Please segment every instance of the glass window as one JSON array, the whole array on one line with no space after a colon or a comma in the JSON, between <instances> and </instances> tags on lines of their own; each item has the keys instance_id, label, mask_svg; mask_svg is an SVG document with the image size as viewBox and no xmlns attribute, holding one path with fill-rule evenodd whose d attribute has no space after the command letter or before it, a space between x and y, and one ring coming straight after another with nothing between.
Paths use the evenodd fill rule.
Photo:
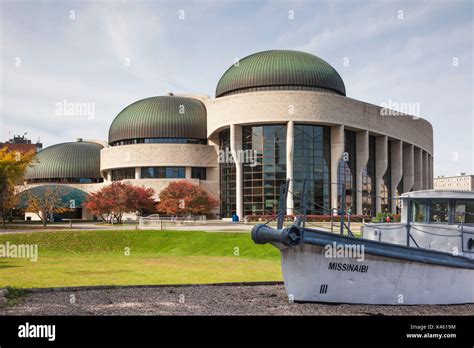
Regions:
<instances>
[{"instance_id":1,"label":"glass window","mask_svg":"<svg viewBox=\"0 0 474 348\"><path fill-rule=\"evenodd\" d=\"M120 169L112 170L112 181L115 181L127 179L134 179L135 177L135 168L124 168Z\"/></svg>"},{"instance_id":2,"label":"glass window","mask_svg":"<svg viewBox=\"0 0 474 348\"><path fill-rule=\"evenodd\" d=\"M262 215L273 214L278 211L279 191L280 184L285 182L286 176L286 125L260 125L256 126L244 126L242 132L243 152L252 151L256 152L257 162L263 164L255 166L247 161L243 162L243 173L252 173L252 177L244 176L243 186L244 192L244 215Z\"/></svg>"},{"instance_id":3,"label":"glass window","mask_svg":"<svg viewBox=\"0 0 474 348\"><path fill-rule=\"evenodd\" d=\"M417 222L421 223L426 222L426 214L428 209L426 202L421 200L413 200L411 204L412 210L412 222Z\"/></svg>"},{"instance_id":4,"label":"glass window","mask_svg":"<svg viewBox=\"0 0 474 348\"><path fill-rule=\"evenodd\" d=\"M118 146L134 144L149 143L168 143L191 144L207 144L207 139L198 139L176 138L137 138L135 139L130 139L122 140L111 143L111 146Z\"/></svg>"},{"instance_id":5,"label":"glass window","mask_svg":"<svg viewBox=\"0 0 474 348\"><path fill-rule=\"evenodd\" d=\"M206 168L204 167L192 167L191 172L191 177L196 179L205 180L206 180Z\"/></svg>"},{"instance_id":6,"label":"glass window","mask_svg":"<svg viewBox=\"0 0 474 348\"><path fill-rule=\"evenodd\" d=\"M33 179L27 179L26 182L29 183L82 183L96 183L103 182L103 178L37 178Z\"/></svg>"},{"instance_id":7,"label":"glass window","mask_svg":"<svg viewBox=\"0 0 474 348\"><path fill-rule=\"evenodd\" d=\"M330 214L330 185L329 181L330 169L330 127L302 124L296 124L294 131L294 182L293 184L295 215L301 211L301 195L303 184L303 180L306 179L306 193L308 196L307 214Z\"/></svg>"},{"instance_id":8,"label":"glass window","mask_svg":"<svg viewBox=\"0 0 474 348\"><path fill-rule=\"evenodd\" d=\"M141 167L141 177L144 178L185 178L185 167Z\"/></svg>"},{"instance_id":9,"label":"glass window","mask_svg":"<svg viewBox=\"0 0 474 348\"><path fill-rule=\"evenodd\" d=\"M341 193L345 194L345 210L351 210L354 214L356 210L356 193L355 189L356 185L356 145L356 133L352 131L344 130L345 140L345 152L347 153L347 157L343 156L339 164L338 171L338 205L340 206L342 200Z\"/></svg>"},{"instance_id":10,"label":"glass window","mask_svg":"<svg viewBox=\"0 0 474 348\"><path fill-rule=\"evenodd\" d=\"M431 222L440 223L448 223L449 221L449 201L447 200L432 200L430 206L430 217L429 221Z\"/></svg>"},{"instance_id":11,"label":"glass window","mask_svg":"<svg viewBox=\"0 0 474 348\"><path fill-rule=\"evenodd\" d=\"M236 168L235 163L226 156L219 156L220 176L220 188L221 210L221 216L224 218L230 218L236 211ZM230 153L230 129L225 129L219 133L219 149L222 154ZM252 169L254 170L258 167L262 166L257 166ZM246 172L252 173L252 170Z\"/></svg>"},{"instance_id":12,"label":"glass window","mask_svg":"<svg viewBox=\"0 0 474 348\"><path fill-rule=\"evenodd\" d=\"M455 204L454 215L455 213L454 220L457 223L461 223L461 222L470 224L474 224L474 201L470 200L456 200Z\"/></svg>"}]
</instances>

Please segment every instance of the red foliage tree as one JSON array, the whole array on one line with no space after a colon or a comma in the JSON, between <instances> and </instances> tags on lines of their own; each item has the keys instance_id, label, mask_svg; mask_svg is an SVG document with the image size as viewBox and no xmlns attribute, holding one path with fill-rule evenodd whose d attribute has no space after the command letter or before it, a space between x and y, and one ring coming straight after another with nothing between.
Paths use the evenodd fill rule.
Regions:
<instances>
[{"instance_id":1,"label":"red foliage tree","mask_svg":"<svg viewBox=\"0 0 474 348\"><path fill-rule=\"evenodd\" d=\"M219 203L217 199L211 196L202 188L187 181L176 181L171 183L159 194L160 200L158 210L173 215L185 215L189 214L198 215L205 215L210 213Z\"/></svg>"},{"instance_id":2,"label":"red foliage tree","mask_svg":"<svg viewBox=\"0 0 474 348\"><path fill-rule=\"evenodd\" d=\"M124 213L140 213L144 210L155 210L155 202L153 198L154 193L154 189L135 186L127 183L117 182L113 182L113 183L100 189L100 190L90 195L85 203L85 207L90 210L92 214L101 216L104 221L111 222L115 220L120 223Z\"/></svg>"}]
</instances>

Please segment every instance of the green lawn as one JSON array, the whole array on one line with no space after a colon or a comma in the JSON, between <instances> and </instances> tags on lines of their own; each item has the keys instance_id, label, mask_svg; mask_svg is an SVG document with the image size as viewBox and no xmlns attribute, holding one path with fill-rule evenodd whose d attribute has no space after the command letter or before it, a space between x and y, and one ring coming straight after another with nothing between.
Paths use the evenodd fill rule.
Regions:
<instances>
[{"instance_id":1,"label":"green lawn","mask_svg":"<svg viewBox=\"0 0 474 348\"><path fill-rule=\"evenodd\" d=\"M28 259L0 258L0 287L9 286L20 288L95 285L120 285L165 284L269 281L282 280L279 250L269 245L255 245L247 233L227 233L190 231L132 231L104 230L99 231L38 232L4 235L0 235L0 244L37 244L39 256L37 261L33 262Z\"/></svg>"}]
</instances>

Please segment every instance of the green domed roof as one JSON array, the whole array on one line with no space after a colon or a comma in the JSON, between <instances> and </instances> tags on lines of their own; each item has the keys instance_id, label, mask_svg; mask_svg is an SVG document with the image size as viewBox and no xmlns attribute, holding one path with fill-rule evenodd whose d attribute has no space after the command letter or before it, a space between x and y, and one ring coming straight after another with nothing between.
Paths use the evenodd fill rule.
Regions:
<instances>
[{"instance_id":1,"label":"green domed roof","mask_svg":"<svg viewBox=\"0 0 474 348\"><path fill-rule=\"evenodd\" d=\"M104 147L97 143L81 141L56 144L46 148L38 152L36 156L36 162L34 162L32 167L28 168L25 177L27 179L43 179L66 178L93 178L100 179L100 150Z\"/></svg>"},{"instance_id":2,"label":"green domed roof","mask_svg":"<svg viewBox=\"0 0 474 348\"><path fill-rule=\"evenodd\" d=\"M219 82L216 89L216 97L233 94L265 90L320 90L334 92L345 96L346 94L344 83L337 71L330 64L318 57L308 53L298 51L286 50L272 50L253 54L242 59L236 64L232 66L224 73Z\"/></svg>"},{"instance_id":3,"label":"green domed roof","mask_svg":"<svg viewBox=\"0 0 474 348\"><path fill-rule=\"evenodd\" d=\"M207 119L205 105L198 100L191 98L175 96L157 96L138 101L128 106L119 113L112 123L109 132L109 144L121 140L147 138L176 138L199 139L207 139Z\"/></svg>"},{"instance_id":4,"label":"green domed roof","mask_svg":"<svg viewBox=\"0 0 474 348\"><path fill-rule=\"evenodd\" d=\"M27 189L21 192L19 196L20 200L18 205L23 208L26 208L28 204L27 203L30 196L41 198L48 192L56 192L61 197L57 205L66 208L70 208L70 204L72 199L74 201L74 205L78 208L82 206L87 199L89 195L85 192L79 189L64 185L48 184L49 185L35 186Z\"/></svg>"}]
</instances>

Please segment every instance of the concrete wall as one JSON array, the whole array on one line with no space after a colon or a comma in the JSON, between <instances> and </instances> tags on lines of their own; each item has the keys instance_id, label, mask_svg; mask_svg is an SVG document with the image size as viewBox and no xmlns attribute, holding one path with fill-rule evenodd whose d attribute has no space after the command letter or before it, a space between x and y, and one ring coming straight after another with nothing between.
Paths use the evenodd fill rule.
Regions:
<instances>
[{"instance_id":1,"label":"concrete wall","mask_svg":"<svg viewBox=\"0 0 474 348\"><path fill-rule=\"evenodd\" d=\"M391 184L390 182L391 188L392 196L396 196L397 192L397 187L402 179L403 173L403 143L400 141L393 141L391 144ZM397 200L392 198L391 205L391 211L394 212L396 211L396 206Z\"/></svg>"},{"instance_id":2,"label":"concrete wall","mask_svg":"<svg viewBox=\"0 0 474 348\"><path fill-rule=\"evenodd\" d=\"M107 170L121 168L137 167L160 166L179 166L202 167L218 167L218 161L215 147L210 145L190 144L134 144L130 145L116 146L105 148L101 150L101 172L103 173Z\"/></svg>"},{"instance_id":3,"label":"concrete wall","mask_svg":"<svg viewBox=\"0 0 474 348\"><path fill-rule=\"evenodd\" d=\"M376 158L375 163L376 167L375 172L375 182L376 200L375 198L376 206L376 211L377 213L382 211L381 207L382 203L381 193L383 176L384 176L387 170L388 166L388 140L387 136L380 136L376 138L376 146L375 144L376 152ZM386 185L390 185L390 183L385 183Z\"/></svg>"},{"instance_id":4,"label":"concrete wall","mask_svg":"<svg viewBox=\"0 0 474 348\"><path fill-rule=\"evenodd\" d=\"M382 107L373 105L335 94L312 91L268 91L264 92L252 92L205 100L208 116L208 136L233 124L280 123L285 123L289 121L331 125L344 125L354 130L365 130L375 134L386 135L392 139L399 140L416 145L431 154L433 149L433 130L431 124L424 119L411 116L384 116Z\"/></svg>"},{"instance_id":5,"label":"concrete wall","mask_svg":"<svg viewBox=\"0 0 474 348\"><path fill-rule=\"evenodd\" d=\"M423 187L423 163L422 150L418 148L414 148L414 183L412 189L414 191L421 190Z\"/></svg>"},{"instance_id":6,"label":"concrete wall","mask_svg":"<svg viewBox=\"0 0 474 348\"><path fill-rule=\"evenodd\" d=\"M361 131L356 133L356 190L356 199L357 203L356 205L357 209L356 213L361 215L363 211L362 206L362 178L363 170L366 168L369 157L369 131Z\"/></svg>"},{"instance_id":7,"label":"concrete wall","mask_svg":"<svg viewBox=\"0 0 474 348\"><path fill-rule=\"evenodd\" d=\"M338 169L339 163L344 153L344 126L331 126L331 166L330 170L331 190L331 209L337 209L339 204L338 199L338 193L340 189L336 184L338 181Z\"/></svg>"},{"instance_id":8,"label":"concrete wall","mask_svg":"<svg viewBox=\"0 0 474 348\"><path fill-rule=\"evenodd\" d=\"M236 170L236 213L239 219L243 219L243 167L241 162L239 161L241 158L238 154L242 149L242 126L233 124L230 127L230 148L232 155L234 159Z\"/></svg>"},{"instance_id":9,"label":"concrete wall","mask_svg":"<svg viewBox=\"0 0 474 348\"><path fill-rule=\"evenodd\" d=\"M415 178L414 169L414 149L413 145L409 144L403 144L403 189L406 193L412 190Z\"/></svg>"}]
</instances>

